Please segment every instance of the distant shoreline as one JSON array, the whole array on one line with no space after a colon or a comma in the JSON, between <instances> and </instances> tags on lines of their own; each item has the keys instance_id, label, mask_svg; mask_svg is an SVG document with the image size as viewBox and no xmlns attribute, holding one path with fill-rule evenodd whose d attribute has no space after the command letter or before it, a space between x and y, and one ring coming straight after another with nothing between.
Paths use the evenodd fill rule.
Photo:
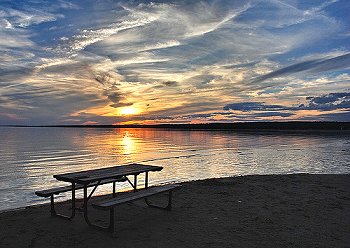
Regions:
<instances>
[{"instance_id":1,"label":"distant shoreline","mask_svg":"<svg viewBox=\"0 0 350 248\"><path fill-rule=\"evenodd\" d=\"M248 122L226 123L214 123L192 124L166 124L144 125L136 125L132 124L128 125L3 125L0 127L51 127L74 128L152 128L161 129L184 130L220 130L243 131L350 131L350 122L300 122L297 121L293 122Z\"/></svg>"}]
</instances>

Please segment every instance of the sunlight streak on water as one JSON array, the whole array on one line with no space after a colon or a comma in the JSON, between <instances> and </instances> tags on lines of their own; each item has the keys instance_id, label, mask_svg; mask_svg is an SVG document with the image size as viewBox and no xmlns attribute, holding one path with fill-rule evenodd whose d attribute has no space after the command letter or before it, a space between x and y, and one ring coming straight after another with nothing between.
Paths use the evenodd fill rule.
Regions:
<instances>
[{"instance_id":1,"label":"sunlight streak on water","mask_svg":"<svg viewBox=\"0 0 350 248\"><path fill-rule=\"evenodd\" d=\"M350 134L338 134L326 133L322 134L272 133L249 133L222 131L191 131L148 129L109 129L77 128L0 128L0 210L19 207L48 201L34 195L34 191L65 184L54 179L51 175L63 173L111 166L135 162L143 162L147 164L163 166L163 171L150 174L150 185L175 181L177 182L216 177L255 174L317 173L350 173ZM103 186L97 191L101 193L111 192L110 186ZM128 183L120 183L119 189L129 188ZM67 195L59 195L58 199L67 199Z\"/></svg>"}]
</instances>

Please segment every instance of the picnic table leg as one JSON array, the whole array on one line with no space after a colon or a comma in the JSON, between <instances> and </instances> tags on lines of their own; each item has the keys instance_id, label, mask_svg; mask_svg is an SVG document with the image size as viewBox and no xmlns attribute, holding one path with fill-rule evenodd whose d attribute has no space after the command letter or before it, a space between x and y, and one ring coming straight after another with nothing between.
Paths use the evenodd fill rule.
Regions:
<instances>
[{"instance_id":1,"label":"picnic table leg","mask_svg":"<svg viewBox=\"0 0 350 248\"><path fill-rule=\"evenodd\" d=\"M172 204L172 190L170 190L168 194L168 202L167 206L163 207L155 205L154 205L149 201L147 197L145 199L146 204L150 207L151 207L167 210L171 210ZM145 188L148 188L148 181L149 179L148 172L145 172Z\"/></svg>"},{"instance_id":2,"label":"picnic table leg","mask_svg":"<svg viewBox=\"0 0 350 248\"><path fill-rule=\"evenodd\" d=\"M150 207L166 210L170 211L172 207L172 190L170 190L168 194L168 204L164 207L152 204L148 199L146 196L145 200L146 204Z\"/></svg>"},{"instance_id":3,"label":"picnic table leg","mask_svg":"<svg viewBox=\"0 0 350 248\"><path fill-rule=\"evenodd\" d=\"M72 200L72 204L71 208L72 208L71 216L67 216L62 214L58 214L55 209L54 204L54 195L51 195L50 199L51 205L51 216L55 216L67 219L73 219L75 216L76 207L75 206L75 183L72 183L72 197L71 202Z\"/></svg>"},{"instance_id":4,"label":"picnic table leg","mask_svg":"<svg viewBox=\"0 0 350 248\"><path fill-rule=\"evenodd\" d=\"M117 196L116 195L116 184L117 183L113 182L113 197Z\"/></svg>"},{"instance_id":5,"label":"picnic table leg","mask_svg":"<svg viewBox=\"0 0 350 248\"><path fill-rule=\"evenodd\" d=\"M133 187L135 193L137 190L137 178L138 174L134 174L134 180L133 184L127 176L126 178L127 180L132 187Z\"/></svg>"},{"instance_id":6,"label":"picnic table leg","mask_svg":"<svg viewBox=\"0 0 350 248\"><path fill-rule=\"evenodd\" d=\"M87 192L87 185L84 185L84 207L83 205L84 211L84 218L86 222L88 225L96 228L101 229L107 230L113 232L114 230L114 208L111 208L110 211L110 222L108 226L106 227L91 223L88 217L88 202L89 198Z\"/></svg>"},{"instance_id":7,"label":"picnic table leg","mask_svg":"<svg viewBox=\"0 0 350 248\"><path fill-rule=\"evenodd\" d=\"M148 172L145 172L145 188L148 188Z\"/></svg>"},{"instance_id":8,"label":"picnic table leg","mask_svg":"<svg viewBox=\"0 0 350 248\"><path fill-rule=\"evenodd\" d=\"M84 190L84 197L83 195L84 199L83 197L84 203L83 207L84 211L84 218L85 220L88 225L92 225L91 224L88 218L88 211L87 207L89 206L87 206L88 200L87 190L87 186L85 183L84 187L83 192Z\"/></svg>"},{"instance_id":9,"label":"picnic table leg","mask_svg":"<svg viewBox=\"0 0 350 248\"><path fill-rule=\"evenodd\" d=\"M134 177L134 192L138 191L137 190L137 174L135 174Z\"/></svg>"},{"instance_id":10,"label":"picnic table leg","mask_svg":"<svg viewBox=\"0 0 350 248\"><path fill-rule=\"evenodd\" d=\"M71 218L74 218L76 209L75 204L75 183L72 183L72 213Z\"/></svg>"}]
</instances>

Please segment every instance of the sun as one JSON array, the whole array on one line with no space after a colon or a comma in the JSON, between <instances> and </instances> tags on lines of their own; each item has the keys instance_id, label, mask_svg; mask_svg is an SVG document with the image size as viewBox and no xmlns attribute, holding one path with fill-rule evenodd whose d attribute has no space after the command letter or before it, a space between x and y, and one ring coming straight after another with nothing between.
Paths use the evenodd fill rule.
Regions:
<instances>
[{"instance_id":1,"label":"sun","mask_svg":"<svg viewBox=\"0 0 350 248\"><path fill-rule=\"evenodd\" d=\"M132 115L137 113L138 111L136 108L132 107L125 107L121 109L120 112L121 115Z\"/></svg>"}]
</instances>

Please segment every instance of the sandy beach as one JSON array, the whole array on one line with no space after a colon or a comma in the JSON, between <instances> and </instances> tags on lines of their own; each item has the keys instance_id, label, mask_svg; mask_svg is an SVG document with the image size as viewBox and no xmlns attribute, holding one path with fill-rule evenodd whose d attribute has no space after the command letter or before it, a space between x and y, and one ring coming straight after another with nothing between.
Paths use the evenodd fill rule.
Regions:
<instances>
[{"instance_id":1,"label":"sandy beach","mask_svg":"<svg viewBox=\"0 0 350 248\"><path fill-rule=\"evenodd\" d=\"M206 180L183 183L183 187L174 193L173 210L169 212L146 207L143 201L134 202L117 207L116 212L116 232L112 234L100 231L87 226L79 212L73 221L68 221L50 216L48 205L29 207L25 209L9 211L0 213L0 247L163 247L348 247L350 243L350 175L320 175L299 174L291 175L246 176ZM92 219L102 225L108 219L108 212L92 210ZM56 206L58 210L68 209L67 203L61 203Z\"/></svg>"}]
</instances>

